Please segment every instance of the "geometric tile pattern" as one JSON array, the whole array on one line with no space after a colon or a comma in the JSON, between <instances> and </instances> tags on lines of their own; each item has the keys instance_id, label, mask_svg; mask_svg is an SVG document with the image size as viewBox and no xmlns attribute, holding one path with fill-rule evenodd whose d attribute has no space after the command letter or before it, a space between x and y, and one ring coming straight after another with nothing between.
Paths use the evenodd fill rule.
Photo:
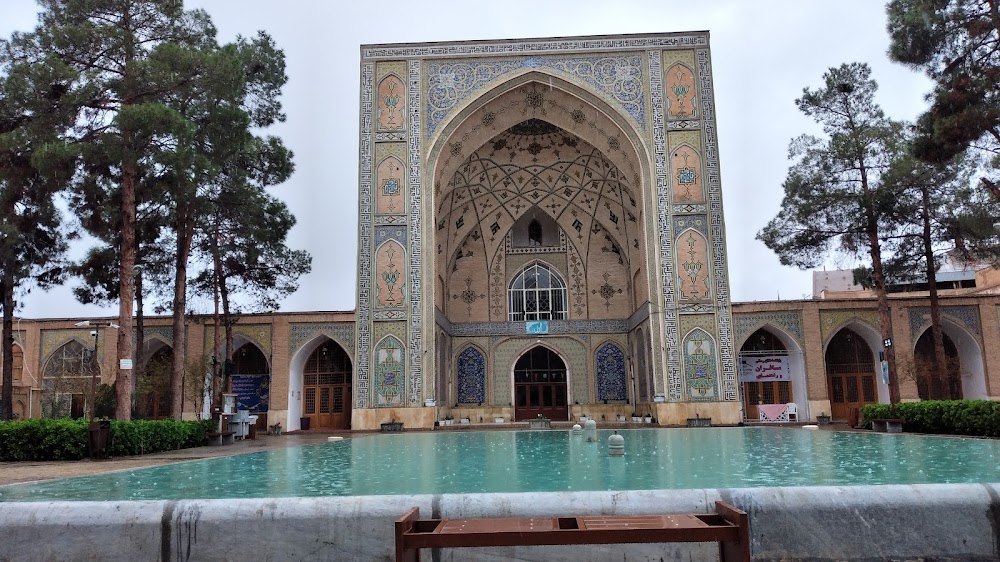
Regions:
<instances>
[{"instance_id":1,"label":"geometric tile pattern","mask_svg":"<svg viewBox=\"0 0 1000 562\"><path fill-rule=\"evenodd\" d=\"M625 369L625 354L619 346L610 342L606 342L599 347L595 357L597 392L597 401L623 401L627 400Z\"/></svg>"},{"instance_id":2,"label":"geometric tile pattern","mask_svg":"<svg viewBox=\"0 0 1000 562\"><path fill-rule=\"evenodd\" d=\"M552 74L576 78L594 86L604 99L624 109L641 128L645 128L645 101L643 97L642 78L643 66L639 55L634 53L624 53L614 55L574 57L555 57L535 56L517 59L482 59L434 62L427 65L427 135L432 135L443 121L467 99L486 86L522 69L544 69Z\"/></svg>"},{"instance_id":3,"label":"geometric tile pattern","mask_svg":"<svg viewBox=\"0 0 1000 562\"><path fill-rule=\"evenodd\" d=\"M373 203L373 96L373 79L374 63L362 63L361 68L361 115L359 145L360 164L359 201L359 247L356 328L356 370L355 408L365 408L369 407L369 384L371 329L371 298Z\"/></svg>"},{"instance_id":4,"label":"geometric tile pattern","mask_svg":"<svg viewBox=\"0 0 1000 562\"><path fill-rule=\"evenodd\" d=\"M401 342L393 336L387 336L378 345L375 350L375 371L373 389L374 405L379 407L390 406L398 406L402 404L404 380L404 348Z\"/></svg>"},{"instance_id":5,"label":"geometric tile pattern","mask_svg":"<svg viewBox=\"0 0 1000 562\"><path fill-rule=\"evenodd\" d=\"M605 51L633 51L639 49L672 48L708 46L708 37L704 34L689 35L677 33L664 36L643 36L597 37L537 40L535 39L495 42L484 41L472 43L372 46L363 48L361 58L375 60L420 58L429 59L466 56L526 55L530 54L565 53L596 50Z\"/></svg>"},{"instance_id":6,"label":"geometric tile pattern","mask_svg":"<svg viewBox=\"0 0 1000 562\"><path fill-rule=\"evenodd\" d=\"M942 318L946 317L965 327L981 340L981 330L978 306L948 306L940 308ZM916 341L919 332L930 324L930 307L915 307L909 309L909 324L911 339Z\"/></svg>"},{"instance_id":7,"label":"geometric tile pattern","mask_svg":"<svg viewBox=\"0 0 1000 562\"><path fill-rule=\"evenodd\" d=\"M652 110L653 141L659 236L659 254L661 267L660 276L662 285L663 337L665 343L667 358L667 391L666 396L669 401L680 401L682 397L678 355L677 313L674 305L675 299L673 265L673 242L671 236L670 211L670 196L667 179L666 146L664 123L664 101L662 87L662 51L648 51L650 74L650 94ZM654 377L654 392L658 394L662 392L662 383L659 377Z\"/></svg>"},{"instance_id":8,"label":"geometric tile pattern","mask_svg":"<svg viewBox=\"0 0 1000 562\"><path fill-rule=\"evenodd\" d=\"M548 334L583 334L590 333L594 334L627 333L628 329L627 321L619 320L548 320ZM476 323L451 323L449 335L454 336L494 336L499 335L524 336L526 332L526 326L524 322L480 322Z\"/></svg>"},{"instance_id":9,"label":"geometric tile pattern","mask_svg":"<svg viewBox=\"0 0 1000 562\"><path fill-rule=\"evenodd\" d=\"M713 273L715 285L715 297L718 319L718 344L721 361L723 401L737 401L737 379L734 348L732 336L732 318L726 261L724 225L715 114L709 53L707 49L697 49L696 54L700 81L700 94L702 106L705 165L708 181L711 234L710 239L712 247Z\"/></svg>"},{"instance_id":10,"label":"geometric tile pattern","mask_svg":"<svg viewBox=\"0 0 1000 562\"><path fill-rule=\"evenodd\" d=\"M718 400L717 390L717 374L715 354L712 337L702 329L695 329L684 340L685 369L687 392L687 398L691 400Z\"/></svg>"},{"instance_id":11,"label":"geometric tile pattern","mask_svg":"<svg viewBox=\"0 0 1000 562\"><path fill-rule=\"evenodd\" d=\"M485 402L485 389L486 363L484 354L475 346L470 345L459 355L457 365L457 388L458 394L456 402L460 404L481 404Z\"/></svg>"},{"instance_id":12,"label":"geometric tile pattern","mask_svg":"<svg viewBox=\"0 0 1000 562\"><path fill-rule=\"evenodd\" d=\"M588 369L588 347L576 338L564 337L548 337L541 342L544 346L555 351L565 363L567 368L573 399L582 404L590 403L590 393ZM497 343L493 347L491 405L505 406L511 404L512 368L516 361L521 355L537 345L533 340L514 339Z\"/></svg>"},{"instance_id":13,"label":"geometric tile pattern","mask_svg":"<svg viewBox=\"0 0 1000 562\"><path fill-rule=\"evenodd\" d=\"M410 350L410 406L421 405L422 383L422 359L423 355L422 336L424 311L423 306L424 302L421 283L423 273L421 228L423 228L422 203L422 160L420 96L421 76L421 62L413 60L409 62L408 74L409 84L409 129L410 199L410 300L410 332L409 336Z\"/></svg>"},{"instance_id":14,"label":"geometric tile pattern","mask_svg":"<svg viewBox=\"0 0 1000 562\"><path fill-rule=\"evenodd\" d=\"M875 330L879 330L880 324L877 311L871 310L837 310L835 311L820 311L820 322L823 341L826 342L833 334L833 330L842 326L855 319L867 324Z\"/></svg>"},{"instance_id":15,"label":"geometric tile pattern","mask_svg":"<svg viewBox=\"0 0 1000 562\"><path fill-rule=\"evenodd\" d=\"M758 329L766 325L771 325L782 330L796 339L800 346L804 346L804 334L803 334L801 313L796 311L774 312L739 314L734 317L735 327L734 339L739 342L743 341Z\"/></svg>"},{"instance_id":16,"label":"geometric tile pattern","mask_svg":"<svg viewBox=\"0 0 1000 562\"><path fill-rule=\"evenodd\" d=\"M325 335L343 348L352 359L355 357L355 322L338 322L336 323L293 323L289 325L289 344L288 349L289 357L293 357L302 345L320 335Z\"/></svg>"}]
</instances>

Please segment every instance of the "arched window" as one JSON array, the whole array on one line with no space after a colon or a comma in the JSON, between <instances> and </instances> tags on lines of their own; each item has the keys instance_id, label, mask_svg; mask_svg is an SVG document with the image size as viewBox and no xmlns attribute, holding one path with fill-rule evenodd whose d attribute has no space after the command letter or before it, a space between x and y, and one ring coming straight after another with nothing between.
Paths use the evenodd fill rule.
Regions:
<instances>
[{"instance_id":1,"label":"arched window","mask_svg":"<svg viewBox=\"0 0 1000 562\"><path fill-rule=\"evenodd\" d=\"M513 281L509 290L509 321L518 321L567 319L567 291L565 283L558 274L542 263L535 263L526 267Z\"/></svg>"},{"instance_id":2,"label":"arched window","mask_svg":"<svg viewBox=\"0 0 1000 562\"><path fill-rule=\"evenodd\" d=\"M537 220L532 220L528 226L528 230L529 246L542 246L542 228L540 224Z\"/></svg>"}]
</instances>

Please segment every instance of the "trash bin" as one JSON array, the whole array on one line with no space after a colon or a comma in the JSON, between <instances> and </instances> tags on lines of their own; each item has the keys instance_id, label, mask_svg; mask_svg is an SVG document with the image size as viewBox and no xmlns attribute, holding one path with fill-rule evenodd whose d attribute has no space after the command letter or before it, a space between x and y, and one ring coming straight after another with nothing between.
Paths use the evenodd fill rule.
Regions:
<instances>
[{"instance_id":1,"label":"trash bin","mask_svg":"<svg viewBox=\"0 0 1000 562\"><path fill-rule=\"evenodd\" d=\"M107 420L101 421L91 421L88 431L89 437L90 457L93 459L109 457L109 448L111 422Z\"/></svg>"},{"instance_id":2,"label":"trash bin","mask_svg":"<svg viewBox=\"0 0 1000 562\"><path fill-rule=\"evenodd\" d=\"M301 417L300 420L300 429L303 430L309 430L310 428L310 418L306 417Z\"/></svg>"},{"instance_id":3,"label":"trash bin","mask_svg":"<svg viewBox=\"0 0 1000 562\"><path fill-rule=\"evenodd\" d=\"M859 426L860 416L860 412L859 408L855 407L849 407L848 412L848 424L850 428L855 428Z\"/></svg>"}]
</instances>

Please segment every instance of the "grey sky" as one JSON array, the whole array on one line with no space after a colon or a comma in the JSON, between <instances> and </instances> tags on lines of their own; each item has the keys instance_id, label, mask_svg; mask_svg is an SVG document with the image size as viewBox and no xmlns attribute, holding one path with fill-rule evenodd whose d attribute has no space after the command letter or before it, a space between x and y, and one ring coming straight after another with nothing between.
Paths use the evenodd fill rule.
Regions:
<instances>
[{"instance_id":1,"label":"grey sky","mask_svg":"<svg viewBox=\"0 0 1000 562\"><path fill-rule=\"evenodd\" d=\"M811 293L811 273L780 266L776 256L754 237L759 229L776 214L782 195L781 185L788 169L787 149L790 138L819 129L795 108L794 101L805 86L816 87L825 69L846 62L869 62L881 87L877 98L891 118L912 119L924 109L929 83L923 76L887 60L884 3L870 0L843 0L839 2L714 0L709 2L667 0L633 1L509 1L502 3L424 0L400 5L319 0L186 0L186 6L207 9L218 29L220 42L265 29L286 53L289 81L282 95L288 122L272 129L295 152L296 174L272 192L286 202L298 220L288 245L308 250L313 256L313 272L301 280L300 290L285 300L282 311L349 310L355 307L357 235L359 44L710 30L722 180L733 301L796 299ZM32 318L115 314L112 310L77 304L70 291L76 280L47 293L35 289L23 300L19 315ZM0 36L34 28L37 10L33 0L1 0L0 5ZM195 299L192 304L199 312L209 312L210 302ZM830 267L852 267L852 263L829 263Z\"/></svg>"}]
</instances>

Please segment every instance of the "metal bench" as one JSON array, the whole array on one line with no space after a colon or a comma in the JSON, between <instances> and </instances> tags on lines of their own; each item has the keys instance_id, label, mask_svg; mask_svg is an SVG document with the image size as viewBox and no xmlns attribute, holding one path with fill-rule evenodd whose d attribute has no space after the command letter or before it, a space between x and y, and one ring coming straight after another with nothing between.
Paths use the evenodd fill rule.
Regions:
<instances>
[{"instance_id":1,"label":"metal bench","mask_svg":"<svg viewBox=\"0 0 1000 562\"><path fill-rule=\"evenodd\" d=\"M749 526L747 513L720 501L715 501L716 512L711 514L643 515L505 518L449 519L419 519L419 507L412 508L395 523L396 562L419 562L419 549L426 548L607 544L636 543L718 542L720 558L723 562L750 561Z\"/></svg>"}]
</instances>

